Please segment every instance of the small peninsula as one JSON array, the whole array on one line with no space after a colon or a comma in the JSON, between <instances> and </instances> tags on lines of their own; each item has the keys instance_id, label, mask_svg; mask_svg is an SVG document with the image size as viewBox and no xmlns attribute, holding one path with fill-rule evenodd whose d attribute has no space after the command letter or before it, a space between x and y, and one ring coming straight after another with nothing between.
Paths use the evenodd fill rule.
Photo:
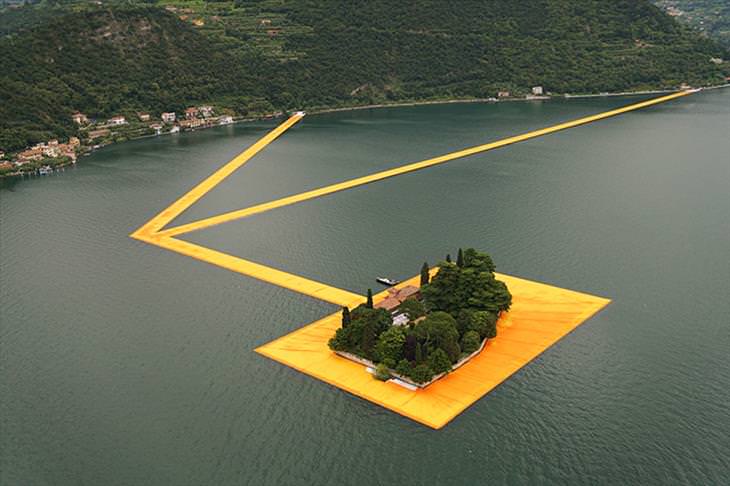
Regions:
<instances>
[{"instance_id":1,"label":"small peninsula","mask_svg":"<svg viewBox=\"0 0 730 486\"><path fill-rule=\"evenodd\" d=\"M449 256L438 265L438 272L432 277L427 262L421 269L420 288L410 285L398 289L391 288L387 297L374 305L370 289L367 301L351 311L345 306L342 311L342 325L329 342L329 347L340 355L373 368L377 379L384 380L394 378L414 387L425 387L466 362L481 351L487 340L496 337L499 315L510 308L512 297L505 283L494 278L495 265L488 254L470 248L463 251L459 249L456 263Z\"/></svg>"}]
</instances>

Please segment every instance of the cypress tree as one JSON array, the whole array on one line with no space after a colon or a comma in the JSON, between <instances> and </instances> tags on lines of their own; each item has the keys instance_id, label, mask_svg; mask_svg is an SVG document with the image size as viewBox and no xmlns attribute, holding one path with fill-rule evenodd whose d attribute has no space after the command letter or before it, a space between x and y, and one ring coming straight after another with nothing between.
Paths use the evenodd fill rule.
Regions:
<instances>
[{"instance_id":1,"label":"cypress tree","mask_svg":"<svg viewBox=\"0 0 730 486\"><path fill-rule=\"evenodd\" d=\"M446 257L446 261L447 263L451 263L452 262L450 254L447 254Z\"/></svg>"},{"instance_id":2,"label":"cypress tree","mask_svg":"<svg viewBox=\"0 0 730 486\"><path fill-rule=\"evenodd\" d=\"M373 307L373 298L372 289L368 289L367 294L367 296L366 307L372 309Z\"/></svg>"},{"instance_id":3,"label":"cypress tree","mask_svg":"<svg viewBox=\"0 0 730 486\"><path fill-rule=\"evenodd\" d=\"M347 306L344 306L342 310L342 327L344 328L348 326L351 322L351 317L349 309Z\"/></svg>"},{"instance_id":4,"label":"cypress tree","mask_svg":"<svg viewBox=\"0 0 730 486\"><path fill-rule=\"evenodd\" d=\"M420 286L422 287L425 285L429 284L430 278L429 271L429 267L427 262L424 262L422 268L421 267L420 280Z\"/></svg>"},{"instance_id":5,"label":"cypress tree","mask_svg":"<svg viewBox=\"0 0 730 486\"><path fill-rule=\"evenodd\" d=\"M421 343L420 342L416 344L415 353L415 362L420 364L423 360L423 356Z\"/></svg>"},{"instance_id":6,"label":"cypress tree","mask_svg":"<svg viewBox=\"0 0 730 486\"><path fill-rule=\"evenodd\" d=\"M457 258L457 266L460 267L464 267L464 259L463 252L461 248L459 248Z\"/></svg>"}]
</instances>

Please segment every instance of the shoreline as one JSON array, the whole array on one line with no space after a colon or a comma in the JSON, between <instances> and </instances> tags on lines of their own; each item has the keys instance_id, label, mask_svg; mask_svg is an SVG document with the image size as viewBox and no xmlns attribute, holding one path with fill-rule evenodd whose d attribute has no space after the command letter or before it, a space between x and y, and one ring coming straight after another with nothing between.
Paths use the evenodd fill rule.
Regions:
<instances>
[{"instance_id":1,"label":"shoreline","mask_svg":"<svg viewBox=\"0 0 730 486\"><path fill-rule=\"evenodd\" d=\"M362 110L437 105L479 103L525 102L534 101L542 101L605 98L627 96L641 96L676 92L676 89L657 89L649 90L599 93L595 94L572 94L568 93L549 96L534 96L498 98L463 98L436 100L410 101L331 108L315 108L305 113L308 115L315 115ZM226 125L217 125L189 130L194 131L246 123L280 119L287 112L275 112L253 117L246 117L232 120L233 122ZM149 134L127 139L123 142L105 144L97 148L88 147L80 153L78 158L91 155L96 151L107 146L148 138L154 138L164 135L174 135L185 132L166 132L159 134ZM24 179L26 174L31 178L35 176L42 177L37 170L33 172L16 172L4 174L0 174L0 181L18 178ZM730 83L725 84L698 88L700 91L730 88ZM76 166L78 162L75 161L53 167L53 173L68 166Z\"/></svg>"}]
</instances>

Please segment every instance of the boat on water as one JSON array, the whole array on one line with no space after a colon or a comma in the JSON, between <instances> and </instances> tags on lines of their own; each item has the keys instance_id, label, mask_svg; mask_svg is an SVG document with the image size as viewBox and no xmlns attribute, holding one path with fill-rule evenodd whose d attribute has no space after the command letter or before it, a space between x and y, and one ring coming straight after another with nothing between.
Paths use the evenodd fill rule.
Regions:
<instances>
[{"instance_id":1,"label":"boat on water","mask_svg":"<svg viewBox=\"0 0 730 486\"><path fill-rule=\"evenodd\" d=\"M378 277L376 280L377 282L387 286L392 286L396 285L400 282L399 281L388 278L382 277Z\"/></svg>"}]
</instances>

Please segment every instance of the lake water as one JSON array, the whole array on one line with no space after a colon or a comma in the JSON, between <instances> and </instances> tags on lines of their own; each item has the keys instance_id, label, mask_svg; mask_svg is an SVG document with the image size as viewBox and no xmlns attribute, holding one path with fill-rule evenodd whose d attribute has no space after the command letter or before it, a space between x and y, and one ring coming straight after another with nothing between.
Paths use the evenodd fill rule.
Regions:
<instances>
[{"instance_id":1,"label":"lake water","mask_svg":"<svg viewBox=\"0 0 730 486\"><path fill-rule=\"evenodd\" d=\"M701 93L669 103L187 235L182 238L364 294L380 274L402 279L416 274L424 260L434 263L460 246L473 246L492 253L499 271L612 298L612 304L437 432L253 353L254 348L335 310L330 305L128 238L129 233L274 126L276 122L254 123L113 145L81 160L77 168L40 179L5 183L0 192L0 479L2 485L397 484L727 484L730 462L730 90ZM627 104L638 98L601 98L584 100L407 107L308 116L177 220L185 222Z\"/></svg>"}]
</instances>

